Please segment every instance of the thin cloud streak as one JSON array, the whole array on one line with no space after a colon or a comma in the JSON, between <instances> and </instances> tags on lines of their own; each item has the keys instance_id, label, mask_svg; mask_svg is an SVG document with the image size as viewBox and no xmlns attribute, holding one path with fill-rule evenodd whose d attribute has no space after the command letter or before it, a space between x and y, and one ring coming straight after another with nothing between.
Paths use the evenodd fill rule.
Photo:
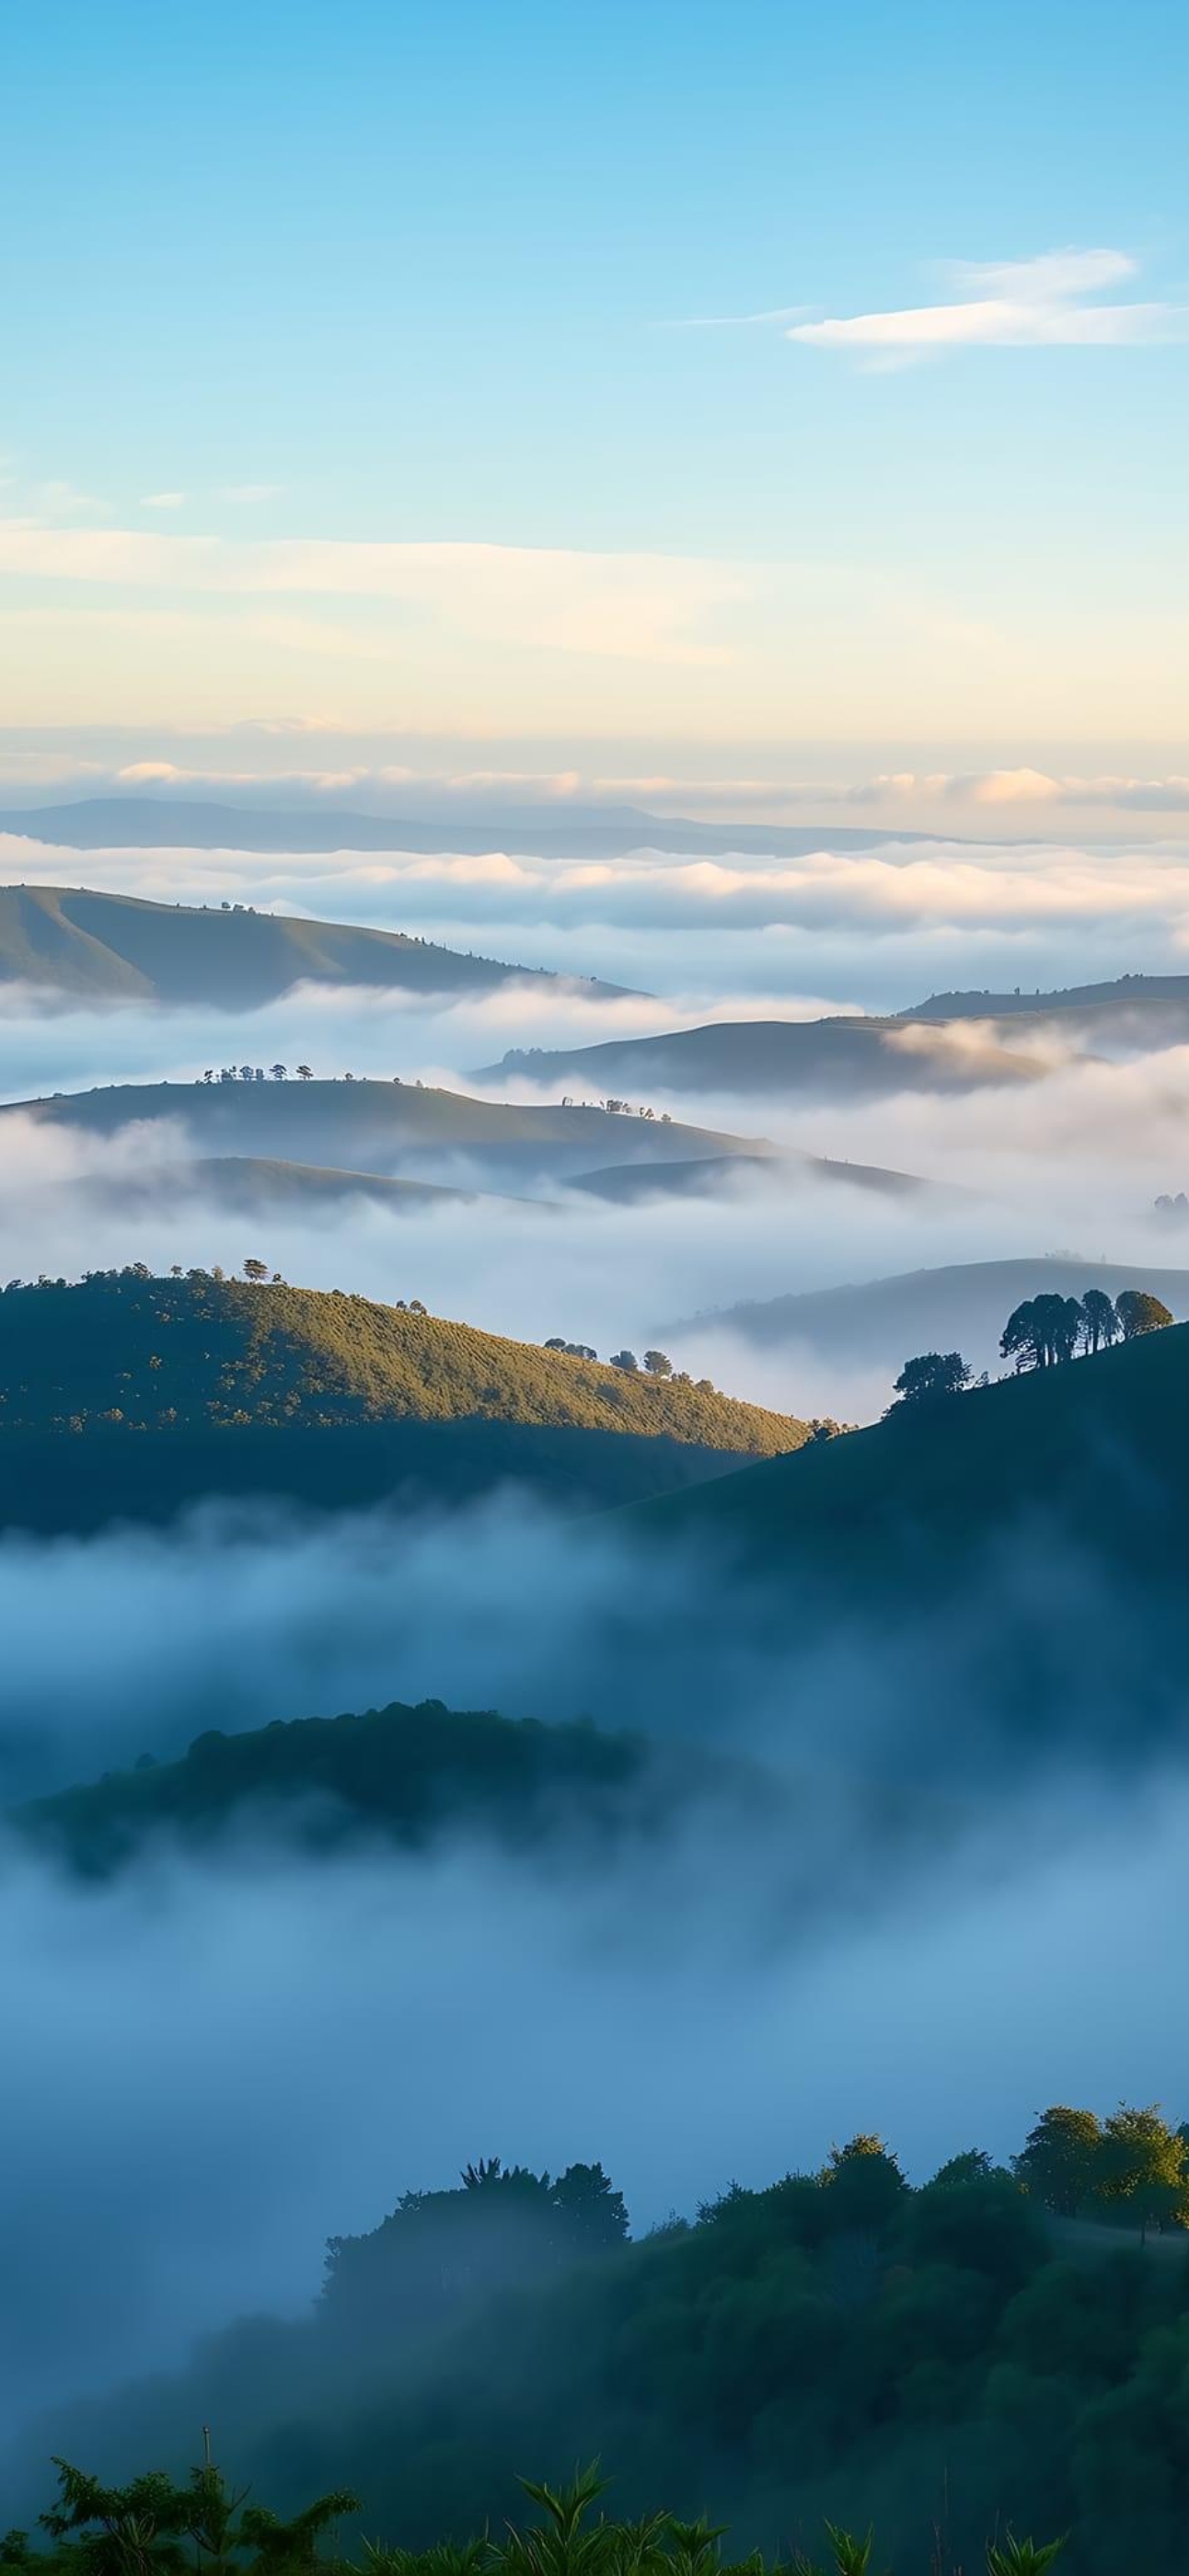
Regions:
<instances>
[{"instance_id":1,"label":"thin cloud streak","mask_svg":"<svg viewBox=\"0 0 1189 2576\"><path fill-rule=\"evenodd\" d=\"M817 347L922 353L956 347L1137 346L1176 343L1189 337L1189 307L1165 302L1097 303L1085 299L1136 274L1136 263L1124 252L1105 250L1063 251L1016 263L963 264L955 271L959 284L970 290L957 301L794 323L785 335L794 342Z\"/></svg>"}]
</instances>

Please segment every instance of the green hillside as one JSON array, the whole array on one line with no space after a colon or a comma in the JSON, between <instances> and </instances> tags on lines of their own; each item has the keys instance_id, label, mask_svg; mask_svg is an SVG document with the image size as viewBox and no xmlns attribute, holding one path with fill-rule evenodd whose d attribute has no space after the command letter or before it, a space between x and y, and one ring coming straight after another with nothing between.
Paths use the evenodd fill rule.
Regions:
<instances>
[{"instance_id":1,"label":"green hillside","mask_svg":"<svg viewBox=\"0 0 1189 2576\"><path fill-rule=\"evenodd\" d=\"M424 1423L481 1420L664 1437L760 1457L807 1439L808 1426L679 1379L659 1380L488 1334L462 1323L370 1302L356 1295L241 1282L191 1272L186 1278L156 1278L135 1270L91 1275L82 1283L14 1286L0 1297L0 1439L11 1434L78 1434L114 1425L168 1439L185 1430L320 1428L411 1420Z\"/></svg>"},{"instance_id":2,"label":"green hillside","mask_svg":"<svg viewBox=\"0 0 1189 2576\"><path fill-rule=\"evenodd\" d=\"M513 1050L474 1077L485 1081L527 1079L549 1084L565 1079L587 1083L600 1093L626 1086L635 1100L669 1092L768 1097L815 1095L839 1099L872 1098L903 1090L966 1089L989 1083L1019 1084L1039 1077L1046 1069L1043 1061L989 1039L977 1048L966 1042L957 1051L946 1046L944 1029L925 1027L909 1041L905 1020L841 1017L811 1021L726 1022L560 1051L541 1049Z\"/></svg>"},{"instance_id":3,"label":"green hillside","mask_svg":"<svg viewBox=\"0 0 1189 2576\"><path fill-rule=\"evenodd\" d=\"M1082 2218L1064 2218L1067 2176L1045 2152L1046 2112L1005 2168L960 2129L940 2170L914 2187L880 2137L862 2133L760 2189L731 2184L639 2237L595 2139L560 2173L504 2163L485 2141L462 2173L435 2188L396 2161L389 2211L363 2232L329 2237L322 2295L301 2319L249 2316L205 2341L184 2370L52 2411L40 2447L122 2480L150 2462L182 2478L195 2454L195 2427L213 2421L237 2481L294 2514L316 2488L344 2490L343 2520L400 2543L373 2558L398 2576L498 2576L502 2561L483 2542L411 2559L404 2553L505 2528L524 2508L525 2469L564 2490L578 2460L599 2462L617 2515L680 2514L668 2561L656 2528L542 2534L509 2559L512 2576L765 2576L743 2549L779 2550L772 2576L854 2576L893 2565L905 2576L1039 2576L1045 2556L985 2554L988 2535L1065 2535L1059 2566L1073 2576L1182 2576L1189 2491L1184 2419L1189 2333L1184 2236L1185 2144L1155 2115L1160 2149L1180 2179L1164 2189L1147 2181L1145 2113L1124 2108L1102 2121L1092 2109L1063 2115L1082 2123ZM880 2532L880 2556L826 2545L822 2518ZM258 2558L249 2576L315 2567L310 2531L303 2556ZM23 2515L44 2500L47 2457L33 2497L9 2495ZM734 2554L721 2558L715 2525L734 2525Z\"/></svg>"},{"instance_id":4,"label":"green hillside","mask_svg":"<svg viewBox=\"0 0 1189 2576\"><path fill-rule=\"evenodd\" d=\"M8 1104L0 1116L16 1113L110 1138L134 1122L167 1120L183 1128L196 1154L219 1159L233 1156L468 1185L475 1173L494 1185L560 1179L614 1162L647 1162L765 1151L764 1142L683 1125L557 1105L525 1106L392 1080L216 1081L126 1084Z\"/></svg>"},{"instance_id":5,"label":"green hillside","mask_svg":"<svg viewBox=\"0 0 1189 2576\"><path fill-rule=\"evenodd\" d=\"M480 994L523 976L537 989L556 980L546 972L453 952L404 933L283 916L240 905L205 907L174 905L82 888L12 885L0 888L0 983L18 981L70 995L78 1001L135 1000L236 1010L257 1009L305 981L432 994ZM613 988L585 980L577 991L606 996Z\"/></svg>"},{"instance_id":6,"label":"green hillside","mask_svg":"<svg viewBox=\"0 0 1189 2576\"><path fill-rule=\"evenodd\" d=\"M1079 1550L1130 1577L1182 1578L1184 1517L1189 1504L1189 1327L1183 1324L1048 1371L1029 1373L933 1403L896 1407L890 1417L867 1429L758 1466L718 1488L641 1507L639 1529L670 1540L694 1541L742 1568L779 1577L820 1608L847 1600L898 1601L909 1616L926 1615L954 1574L1016 1536L1046 1562L1056 1545Z\"/></svg>"}]
</instances>

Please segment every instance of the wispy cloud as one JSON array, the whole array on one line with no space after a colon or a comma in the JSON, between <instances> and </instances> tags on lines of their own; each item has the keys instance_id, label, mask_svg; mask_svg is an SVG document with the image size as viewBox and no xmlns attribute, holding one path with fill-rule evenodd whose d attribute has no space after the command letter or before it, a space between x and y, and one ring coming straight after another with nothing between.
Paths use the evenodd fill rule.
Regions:
<instances>
[{"instance_id":1,"label":"wispy cloud","mask_svg":"<svg viewBox=\"0 0 1189 2576\"><path fill-rule=\"evenodd\" d=\"M142 497L140 506L147 509L160 510L172 510L184 506L188 497L185 492L173 490L165 490Z\"/></svg>"},{"instance_id":2,"label":"wispy cloud","mask_svg":"<svg viewBox=\"0 0 1189 2576\"><path fill-rule=\"evenodd\" d=\"M68 527L0 519L0 575L183 595L225 594L262 601L302 595L387 603L443 622L480 639L557 652L710 667L728 659L728 648L699 632L706 619L755 594L760 582L756 569L702 558L506 546L480 543L299 539L241 540L124 529ZM279 612L258 623L262 640L296 649L388 658L392 643L380 632L335 630L298 613Z\"/></svg>"},{"instance_id":3,"label":"wispy cloud","mask_svg":"<svg viewBox=\"0 0 1189 2576\"><path fill-rule=\"evenodd\" d=\"M240 484L220 488L216 497L225 502L244 506L261 503L280 497L285 487L279 484L261 482Z\"/></svg>"},{"instance_id":4,"label":"wispy cloud","mask_svg":"<svg viewBox=\"0 0 1189 2576\"><path fill-rule=\"evenodd\" d=\"M796 321L812 309L802 303L746 314L684 317L668 326L672 328L696 330L749 328L761 326L786 325Z\"/></svg>"},{"instance_id":5,"label":"wispy cloud","mask_svg":"<svg viewBox=\"0 0 1189 2576\"><path fill-rule=\"evenodd\" d=\"M957 265L950 272L961 292L956 300L910 308L796 322L787 329L788 339L810 346L860 350L900 361L933 351L964 347L1139 346L1181 341L1189 337L1189 306L1160 301L1103 302L1091 300L1137 275L1137 264L1126 252L1069 249L1018 262Z\"/></svg>"}]
</instances>

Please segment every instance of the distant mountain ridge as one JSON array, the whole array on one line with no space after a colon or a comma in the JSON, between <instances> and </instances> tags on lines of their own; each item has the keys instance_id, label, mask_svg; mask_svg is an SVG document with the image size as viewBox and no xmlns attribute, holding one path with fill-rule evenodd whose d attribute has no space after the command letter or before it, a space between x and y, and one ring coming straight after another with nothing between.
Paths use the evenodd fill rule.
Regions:
<instances>
[{"instance_id":1,"label":"distant mountain ridge","mask_svg":"<svg viewBox=\"0 0 1189 2576\"><path fill-rule=\"evenodd\" d=\"M260 1008L305 982L436 995L483 995L524 979L538 991L554 984L588 997L613 998L620 988L452 951L404 933L261 911L240 903L205 906L173 904L82 888L10 884L0 888L0 980L68 994L80 1002L143 1001L241 1011Z\"/></svg>"},{"instance_id":2,"label":"distant mountain ridge","mask_svg":"<svg viewBox=\"0 0 1189 2576\"><path fill-rule=\"evenodd\" d=\"M897 1016L907 1020L931 1020L967 1017L996 1019L1011 1016L1042 1016L1058 1011L1159 1005L1163 1003L1189 1006L1189 976L1136 973L1101 982L1047 991L1016 988L1010 992L971 989L935 994Z\"/></svg>"},{"instance_id":3,"label":"distant mountain ridge","mask_svg":"<svg viewBox=\"0 0 1189 2576\"><path fill-rule=\"evenodd\" d=\"M159 847L221 849L299 854L368 851L482 856L512 848L523 856L614 857L648 846L668 854L804 855L822 847L861 851L895 840L928 841L939 836L868 828L708 823L626 807L506 808L487 821L379 816L347 808L234 806L207 800L140 796L95 798L0 813L0 832L57 846L84 849Z\"/></svg>"},{"instance_id":4,"label":"distant mountain ridge","mask_svg":"<svg viewBox=\"0 0 1189 2576\"><path fill-rule=\"evenodd\" d=\"M1168 1269L1153 1263L1120 1264L1058 1254L939 1266L877 1279L739 1303L697 1319L698 1324L734 1333L759 1347L807 1350L823 1361L898 1371L905 1359L920 1351L958 1349L975 1368L998 1367L999 1336L1014 1307L1043 1293L1079 1298L1092 1286L1114 1298L1125 1288L1149 1289L1168 1305L1178 1322L1189 1319L1189 1269ZM691 1328L689 1319L662 1329L677 1333Z\"/></svg>"}]
</instances>

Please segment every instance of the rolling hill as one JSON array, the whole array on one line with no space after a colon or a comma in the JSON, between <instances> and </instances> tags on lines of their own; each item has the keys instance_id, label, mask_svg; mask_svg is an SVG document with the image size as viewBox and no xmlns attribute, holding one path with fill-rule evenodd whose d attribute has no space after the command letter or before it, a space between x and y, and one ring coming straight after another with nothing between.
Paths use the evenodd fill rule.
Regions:
<instances>
[{"instance_id":1,"label":"rolling hill","mask_svg":"<svg viewBox=\"0 0 1189 2576\"><path fill-rule=\"evenodd\" d=\"M1075 1600L1088 1635L1096 1609L1108 1618L1115 1587L1139 1586L1162 1601L1161 1622L1144 1614L1134 1632L1121 1621L1113 1644L1132 1671L1131 1698L1136 1717L1146 1691L1158 1689L1160 1626L1167 1613L1184 1632L1184 1526L1189 1503L1189 1325L1178 1325L1058 1368L1017 1376L932 1404L899 1406L881 1423L750 1469L719 1487L642 1506L632 1526L638 1536L689 1546L731 1572L725 1603L740 1576L778 1584L783 1615L825 1623L857 1605L926 1628L959 1585L1018 1552L1020 1565L1054 1569L1057 1588L1024 1605L1034 1659L1039 1635L1069 1631ZM1004 1649L992 1585L985 1607L987 1660Z\"/></svg>"},{"instance_id":2,"label":"rolling hill","mask_svg":"<svg viewBox=\"0 0 1189 2576\"><path fill-rule=\"evenodd\" d=\"M956 1043L944 1026L894 1019L841 1018L728 1022L563 1050L509 1050L498 1064L480 1069L474 1080L581 1081L601 1093L625 1086L644 1100L667 1093L863 1100L906 1090L964 1090L991 1084L1019 1085L1040 1078L1047 1069L1042 1058L1002 1044L992 1035L974 1042L964 1030Z\"/></svg>"},{"instance_id":3,"label":"rolling hill","mask_svg":"<svg viewBox=\"0 0 1189 2576\"><path fill-rule=\"evenodd\" d=\"M564 1181L612 1163L637 1163L768 1152L765 1142L665 1121L626 1117L595 1108L524 1106L396 1081L346 1080L138 1083L7 1104L0 1116L19 1114L107 1138L140 1121L169 1121L201 1158L243 1157L462 1186L514 1190ZM177 1147L164 1144L162 1160L174 1161Z\"/></svg>"},{"instance_id":4,"label":"rolling hill","mask_svg":"<svg viewBox=\"0 0 1189 2576\"><path fill-rule=\"evenodd\" d=\"M236 1282L201 1273L165 1280L139 1269L11 1289L0 1296L0 1524L44 1528L92 1527L122 1515L160 1519L208 1494L271 1494L325 1510L371 1503L396 1494L457 1500L513 1479L571 1503L614 1503L807 1440L811 1427L681 1380L654 1381L563 1353L519 1344L450 1321L341 1294Z\"/></svg>"},{"instance_id":5,"label":"rolling hill","mask_svg":"<svg viewBox=\"0 0 1189 2576\"><path fill-rule=\"evenodd\" d=\"M73 1196L87 1206L127 1214L159 1214L197 1195L249 1216L333 1214L349 1201L364 1198L396 1215L421 1215L442 1207L483 1205L490 1194L379 1174L258 1157L228 1155L162 1161L116 1177L86 1176L69 1185ZM499 1205L539 1206L540 1201L512 1201L501 1195Z\"/></svg>"},{"instance_id":6,"label":"rolling hill","mask_svg":"<svg viewBox=\"0 0 1189 2576\"><path fill-rule=\"evenodd\" d=\"M1132 974L1097 983L1047 991L959 990L933 995L899 1015L906 1020L931 1021L967 1018L995 1020L1014 1018L1051 1019L1056 1013L1093 1019L1096 1015L1175 1014L1182 1025L1189 1021L1189 976Z\"/></svg>"},{"instance_id":7,"label":"rolling hill","mask_svg":"<svg viewBox=\"0 0 1189 2576\"><path fill-rule=\"evenodd\" d=\"M238 904L210 908L161 903L100 891L33 885L0 886L0 983L19 982L85 1002L136 1001L248 1011L276 1000L301 983L410 992L426 996L478 996L522 980L538 991L563 980L549 974L447 950L399 932L290 917ZM575 994L606 999L617 989L588 980L566 981Z\"/></svg>"},{"instance_id":8,"label":"rolling hill","mask_svg":"<svg viewBox=\"0 0 1189 2576\"><path fill-rule=\"evenodd\" d=\"M951 1265L732 1306L698 1322L718 1325L762 1347L802 1346L826 1362L886 1368L894 1377L907 1357L918 1351L959 1349L975 1369L999 1367L999 1338L1009 1315L1019 1303L1046 1292L1079 1298L1090 1285L1103 1289L1113 1300L1125 1287L1149 1288L1168 1305L1178 1322L1189 1318L1189 1271L1086 1261L1063 1255Z\"/></svg>"}]
</instances>

